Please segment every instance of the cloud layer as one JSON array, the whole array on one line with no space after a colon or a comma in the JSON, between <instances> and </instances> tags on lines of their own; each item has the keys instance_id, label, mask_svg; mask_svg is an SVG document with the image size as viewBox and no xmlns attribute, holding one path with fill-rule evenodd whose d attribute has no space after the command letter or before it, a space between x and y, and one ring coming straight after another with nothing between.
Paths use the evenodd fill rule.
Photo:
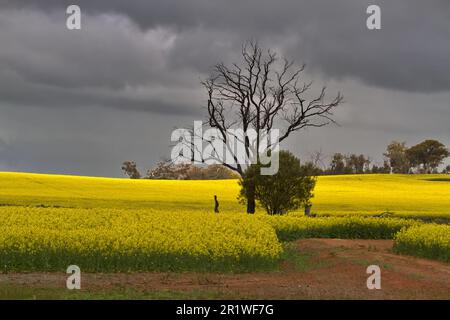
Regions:
<instances>
[{"instance_id":1,"label":"cloud layer","mask_svg":"<svg viewBox=\"0 0 450 320\"><path fill-rule=\"evenodd\" d=\"M65 8L74 1L0 1L0 169L46 171L106 175L120 175L120 161L133 158L148 166L167 153L171 128L202 118L205 95L200 86L200 80L208 75L211 65L221 61L228 63L236 61L243 41L252 38L290 58L307 64L307 76L320 86L325 82L331 92L344 91L347 103L336 115L341 126L308 132L291 140L289 147L303 154L308 151L321 148L327 152L367 152L376 158L390 139L406 139L410 144L425 138L437 138L450 145L450 105L450 2L443 0L421 1L417 0L375 1L382 9L382 30L368 31L365 24L369 0L315 1L284 0L275 2L266 0L228 1L201 0L165 1L77 0L82 12L82 31L70 31L65 28Z\"/></svg>"}]
</instances>

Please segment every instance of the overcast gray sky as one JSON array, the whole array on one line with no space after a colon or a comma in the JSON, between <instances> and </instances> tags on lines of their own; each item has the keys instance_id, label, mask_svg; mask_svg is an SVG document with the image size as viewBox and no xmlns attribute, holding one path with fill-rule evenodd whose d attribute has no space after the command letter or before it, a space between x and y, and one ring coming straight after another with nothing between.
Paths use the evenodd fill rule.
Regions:
<instances>
[{"instance_id":1,"label":"overcast gray sky","mask_svg":"<svg viewBox=\"0 0 450 320\"><path fill-rule=\"evenodd\" d=\"M326 84L330 96L341 90L347 102L334 113L340 125L301 132L290 138L285 146L304 158L317 149L329 155L335 152L368 154L376 162L381 162L386 145L392 140L403 140L410 146L428 138L437 139L450 146L450 0L385 0L280 0L178 0L151 1L145 0L50 0L40 1L0 0L0 170L60 173L105 176L122 176L120 168L123 160L135 160L142 169L151 167L162 157L170 155L170 133L174 127L187 127L203 117L206 96L199 83L207 76L212 65L221 61L228 63L237 61L242 43L249 39L257 39L261 45L306 65L306 78L313 81L317 90ZM82 30L69 31L66 27L66 9L69 4L78 4L82 11ZM370 31L366 27L366 8L370 3L381 6L381 30Z\"/></svg>"}]
</instances>

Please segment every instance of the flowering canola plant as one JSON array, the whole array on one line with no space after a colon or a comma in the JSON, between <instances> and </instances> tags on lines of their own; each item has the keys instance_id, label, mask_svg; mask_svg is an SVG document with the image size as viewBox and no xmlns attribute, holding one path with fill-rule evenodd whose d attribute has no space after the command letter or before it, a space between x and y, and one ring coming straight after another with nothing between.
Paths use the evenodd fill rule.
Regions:
<instances>
[{"instance_id":1,"label":"flowering canola plant","mask_svg":"<svg viewBox=\"0 0 450 320\"><path fill-rule=\"evenodd\" d=\"M438 259L450 263L450 225L425 224L417 225L417 226L402 230L395 235L394 251L399 253L410 254L427 258Z\"/></svg>"},{"instance_id":2,"label":"flowering canola plant","mask_svg":"<svg viewBox=\"0 0 450 320\"><path fill-rule=\"evenodd\" d=\"M319 217L304 217L300 211L284 216L269 216L260 212L254 215L247 215L236 200L238 185L235 180L201 181L134 180L18 173L0 173L0 271L65 271L68 265L75 264L85 271L241 271L272 270L280 260L282 249L280 242L313 237L363 239L395 239L395 250L399 252L449 261L450 226L428 225L409 219L364 217L368 214L379 213L387 209L395 211L393 216L423 215L429 217L447 217L450 212L450 188L446 188L448 178L440 175L360 175L319 177L313 207ZM220 214L213 214L213 197L216 193L220 198ZM350 216L340 216L347 211Z\"/></svg>"},{"instance_id":3,"label":"flowering canola plant","mask_svg":"<svg viewBox=\"0 0 450 320\"><path fill-rule=\"evenodd\" d=\"M8 207L0 209L0 268L4 270L43 270L47 271L64 270L69 264L77 264L82 270L89 271L173 270L240 271L271 268L279 257L282 249L274 230L270 225L244 215L220 215L197 213L168 213L128 210Z\"/></svg>"},{"instance_id":4,"label":"flowering canola plant","mask_svg":"<svg viewBox=\"0 0 450 320\"><path fill-rule=\"evenodd\" d=\"M196 181L102 178L90 177L4 172L0 172L0 205L29 206L55 206L77 208L145 209L177 212L181 209L208 212L214 211L214 195L218 196L221 213L245 213L245 208L236 201L239 190L238 180L202 180ZM450 218L450 175L431 175L367 174L361 175L319 176L314 193L312 212L319 215L374 215L389 211L395 216L410 216Z\"/></svg>"}]
</instances>

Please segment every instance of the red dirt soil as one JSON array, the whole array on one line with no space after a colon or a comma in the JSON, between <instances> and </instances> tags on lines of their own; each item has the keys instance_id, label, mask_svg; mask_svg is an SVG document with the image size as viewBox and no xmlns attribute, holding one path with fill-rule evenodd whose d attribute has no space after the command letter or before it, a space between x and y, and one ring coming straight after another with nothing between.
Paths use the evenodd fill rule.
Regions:
<instances>
[{"instance_id":1,"label":"red dirt soil","mask_svg":"<svg viewBox=\"0 0 450 320\"><path fill-rule=\"evenodd\" d=\"M304 262L300 267L290 260L283 263L279 271L274 272L231 274L189 272L185 273L114 273L106 274L82 273L82 289L92 291L119 288L129 288L144 292L156 291L195 292L214 292L219 298L232 299L246 298L267 299L446 299L450 299L450 265L440 262L407 256L403 256L392 253L393 242L389 240L351 240L329 239L307 239L294 242L296 250ZM0 275L0 283L46 288L65 288L66 274L62 273L12 273ZM367 276L366 267L373 264L381 267L381 290L369 290L366 285Z\"/></svg>"}]
</instances>

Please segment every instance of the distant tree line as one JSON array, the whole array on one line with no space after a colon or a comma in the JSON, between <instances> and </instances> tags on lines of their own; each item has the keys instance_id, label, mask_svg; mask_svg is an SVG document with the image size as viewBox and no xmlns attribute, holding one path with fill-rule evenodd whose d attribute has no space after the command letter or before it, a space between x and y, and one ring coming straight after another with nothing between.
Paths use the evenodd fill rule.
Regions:
<instances>
[{"instance_id":1,"label":"distant tree line","mask_svg":"<svg viewBox=\"0 0 450 320\"><path fill-rule=\"evenodd\" d=\"M389 144L383 154L385 159L382 165L373 164L370 158L363 154L350 154L336 153L331 156L331 160L328 165L324 165L323 156L321 152L315 152L309 161L304 164L309 166L309 169L312 175L337 175L348 174L393 173L403 174L416 173L438 173L438 167L442 164L444 159L450 156L450 152L441 142L434 140L426 140L409 148L405 142L394 141ZM204 180L227 179L236 179L240 176L235 172L219 164L206 166L199 166L191 164L173 164L170 160L161 161L153 168L147 171L146 175L141 175L134 161L125 161L122 166L123 173L132 179L159 179L182 180ZM450 164L442 170L442 173L446 173L450 174Z\"/></svg>"},{"instance_id":2,"label":"distant tree line","mask_svg":"<svg viewBox=\"0 0 450 320\"><path fill-rule=\"evenodd\" d=\"M135 161L125 161L122 166L123 173L132 179L156 179L179 180L206 180L229 179L237 179L239 176L233 171L221 165L198 166L186 163L180 164L174 164L168 160L158 162L155 167L147 171L146 175L143 177L137 168Z\"/></svg>"},{"instance_id":3,"label":"distant tree line","mask_svg":"<svg viewBox=\"0 0 450 320\"><path fill-rule=\"evenodd\" d=\"M354 154L345 155L341 153L336 153L332 155L329 165L322 169L318 163L321 158L319 153L314 153L312 161L316 166L318 175L356 174L377 173L396 173L400 174L417 173L438 173L438 167L442 164L444 159L450 156L450 152L441 142L434 140L426 140L416 145L407 147L405 142L392 141L387 147L386 151L383 155L385 159L382 165L372 164L370 158L362 154L358 155ZM442 173L450 173L450 165L442 169Z\"/></svg>"}]
</instances>

